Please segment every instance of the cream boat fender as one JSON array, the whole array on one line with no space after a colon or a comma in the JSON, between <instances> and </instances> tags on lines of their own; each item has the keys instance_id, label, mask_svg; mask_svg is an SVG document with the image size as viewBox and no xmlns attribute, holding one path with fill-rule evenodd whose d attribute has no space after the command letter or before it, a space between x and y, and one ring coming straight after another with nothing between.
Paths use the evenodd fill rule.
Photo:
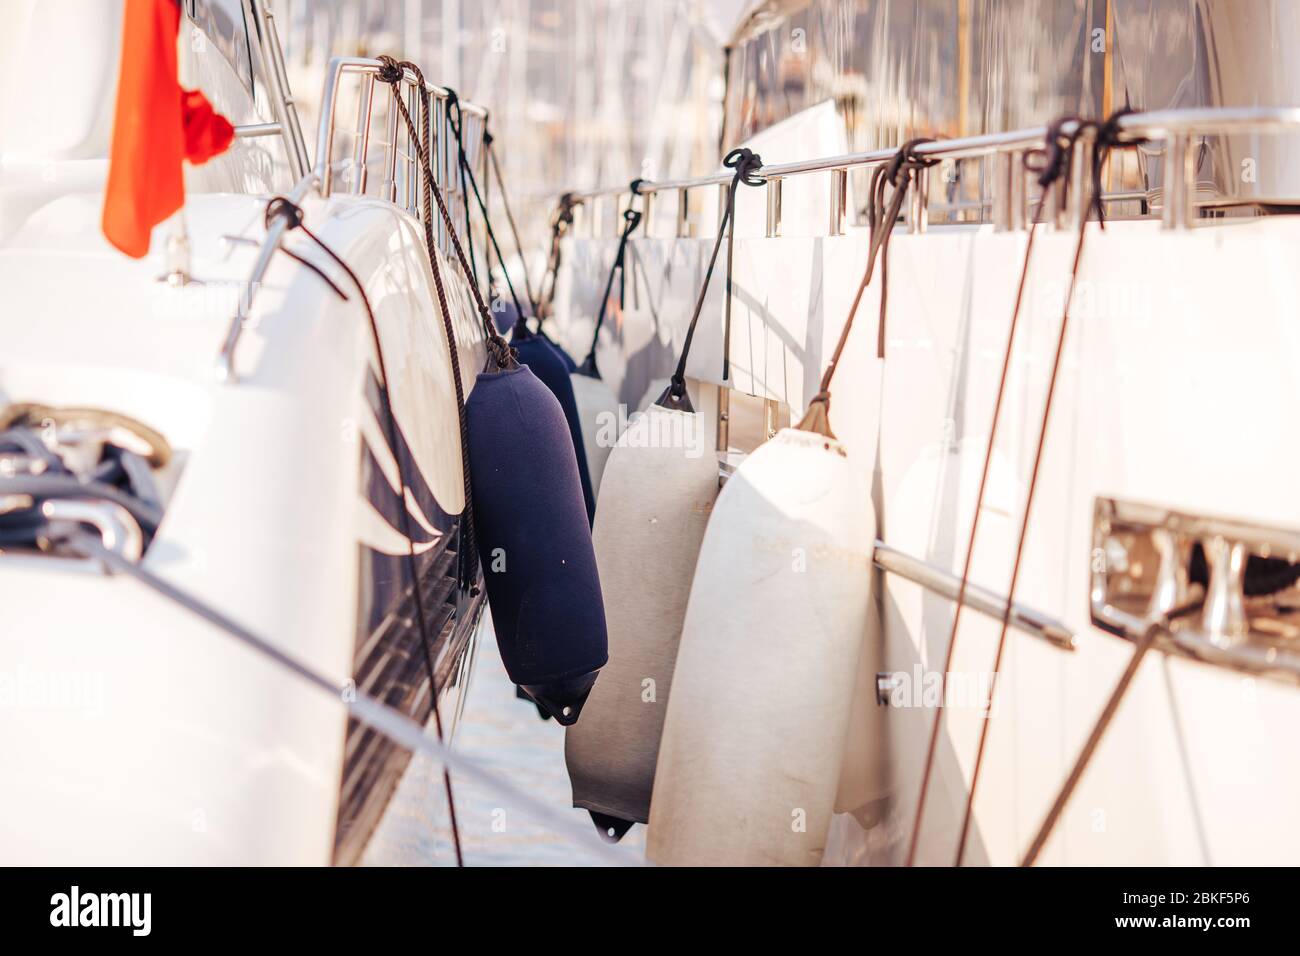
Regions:
<instances>
[{"instance_id":1,"label":"cream boat fender","mask_svg":"<svg viewBox=\"0 0 1300 956\"><path fill-rule=\"evenodd\" d=\"M653 406L637 416L612 451L605 467L604 491L593 534L608 629L609 659L585 706L582 720L566 730L565 756L576 806L590 811L597 826L613 838L620 838L634 822L647 822L661 731L668 702L680 635L698 554L718 488L717 460L712 448L712 426L700 414Z\"/></svg>"},{"instance_id":2,"label":"cream boat fender","mask_svg":"<svg viewBox=\"0 0 1300 956\"><path fill-rule=\"evenodd\" d=\"M700 553L685 620L660 751L650 813L647 856L664 865L819 865L835 802L861 644L871 606L871 563L875 524L866 476L852 467L840 442L811 432L785 428L746 459L719 495Z\"/></svg>"},{"instance_id":3,"label":"cream boat fender","mask_svg":"<svg viewBox=\"0 0 1300 956\"><path fill-rule=\"evenodd\" d=\"M608 458L619 437L619 404L615 395L602 379L579 371L571 374L574 396L581 428L584 447L593 494L598 498L604 469Z\"/></svg>"}]
</instances>

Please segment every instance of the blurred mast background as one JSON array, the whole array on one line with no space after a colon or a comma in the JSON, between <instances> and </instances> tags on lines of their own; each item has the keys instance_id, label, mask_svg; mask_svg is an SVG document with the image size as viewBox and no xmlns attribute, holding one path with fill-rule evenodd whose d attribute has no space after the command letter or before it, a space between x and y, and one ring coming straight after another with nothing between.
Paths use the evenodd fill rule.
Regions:
<instances>
[{"instance_id":1,"label":"blurred mast background","mask_svg":"<svg viewBox=\"0 0 1300 956\"><path fill-rule=\"evenodd\" d=\"M660 0L650 3L604 0L276 0L289 27L284 38L294 91L303 106L304 121L313 127L325 63L330 56L391 54L418 62L431 82L455 89L458 95L487 107L508 192L531 256L540 250L555 197L566 189L625 184L633 178L676 178L709 172L717 167L724 89L724 45L745 5L744 0ZM492 184L494 206L501 198Z\"/></svg>"}]
</instances>

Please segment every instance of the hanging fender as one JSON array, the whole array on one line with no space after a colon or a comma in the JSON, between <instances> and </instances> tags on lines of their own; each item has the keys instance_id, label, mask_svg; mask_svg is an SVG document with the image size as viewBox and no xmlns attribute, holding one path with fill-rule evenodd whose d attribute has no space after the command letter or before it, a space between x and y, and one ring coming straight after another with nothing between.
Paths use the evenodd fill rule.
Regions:
<instances>
[{"instance_id":1,"label":"hanging fender","mask_svg":"<svg viewBox=\"0 0 1300 956\"><path fill-rule=\"evenodd\" d=\"M607 655L606 623L598 574L575 451L559 401L526 364L504 371L480 374L466 403L476 539L499 649L509 677L563 725L575 723Z\"/></svg>"},{"instance_id":2,"label":"hanging fender","mask_svg":"<svg viewBox=\"0 0 1300 956\"><path fill-rule=\"evenodd\" d=\"M683 626L657 764L650 810L647 856L665 865L819 865L836 799L859 654L869 614L875 520L870 504L869 477L853 467L842 444L825 435L785 428L746 459L720 492L703 541Z\"/></svg>"},{"instance_id":3,"label":"hanging fender","mask_svg":"<svg viewBox=\"0 0 1300 956\"><path fill-rule=\"evenodd\" d=\"M596 825L608 838L619 839L634 822L647 823L661 731L672 685L678 645L698 554L718 488L712 429L701 414L669 410L657 405L636 417L611 453L605 470L604 493L593 536L607 616L610 660L586 705L583 721L566 732L565 753L575 806L589 810Z\"/></svg>"}]
</instances>

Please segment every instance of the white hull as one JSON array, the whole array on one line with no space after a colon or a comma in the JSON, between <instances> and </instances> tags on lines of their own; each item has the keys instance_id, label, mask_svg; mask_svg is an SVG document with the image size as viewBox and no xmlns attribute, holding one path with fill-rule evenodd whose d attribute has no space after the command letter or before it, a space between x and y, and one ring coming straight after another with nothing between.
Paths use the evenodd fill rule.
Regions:
<instances>
[{"instance_id":1,"label":"white hull","mask_svg":"<svg viewBox=\"0 0 1300 956\"><path fill-rule=\"evenodd\" d=\"M1133 645L1092 626L1088 607L1094 500L1109 496L1284 529L1300 527L1286 420L1300 395L1292 371L1300 360L1300 336L1291 320L1300 282L1291 265L1300 249L1300 222L1271 217L1177 234L1150 222L1110 222L1103 233L1090 228L1015 600L1063 621L1077 637L1071 654L1013 629L1008 639L965 860L969 863L1019 863L1132 652ZM985 226L951 226L913 236L900 229L891 246L887 359L876 359L878 279L865 295L834 388L831 423L852 454L875 462L880 536L886 544L959 577L1026 238ZM1283 729L1300 718L1300 692L1284 684L1157 653L1148 657L1040 861L1057 864L1277 864L1300 854L1300 827L1256 806L1259 792L1276 808L1300 796L1299 745ZM825 212L787 205L782 238L761 238L762 191L741 189L741 237L736 239L730 383L736 391L787 404L794 419L801 415L835 344L865 260L867 234L821 237ZM1044 228L1038 236L970 579L998 595L1007 590L1075 236ZM600 366L628 404L636 402L646 378L667 373L661 359L643 371L648 341L666 355L680 347L710 244L708 239L633 239L638 282L655 290L653 308L628 309L622 329L601 345ZM933 708L877 708L873 719L888 748L890 816L871 836L844 819L836 831L846 843L831 856L862 862L902 862L909 842ZM947 710L917 856L922 864L952 864L984 713L974 705ZM881 574L884 672L941 671L954 602L895 574ZM571 239L561 296L572 317L570 343L588 336L614 240ZM988 681L998 634L998 621L966 608L952 671ZM721 382L722 282L716 277L689 363L693 378Z\"/></svg>"}]
</instances>

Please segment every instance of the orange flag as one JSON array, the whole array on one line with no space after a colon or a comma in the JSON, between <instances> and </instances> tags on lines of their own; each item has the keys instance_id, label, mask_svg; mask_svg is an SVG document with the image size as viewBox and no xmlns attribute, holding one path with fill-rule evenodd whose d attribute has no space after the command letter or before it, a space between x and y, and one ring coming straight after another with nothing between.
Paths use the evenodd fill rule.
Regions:
<instances>
[{"instance_id":1,"label":"orange flag","mask_svg":"<svg viewBox=\"0 0 1300 956\"><path fill-rule=\"evenodd\" d=\"M180 5L174 0L126 0L118 90L102 226L106 238L122 252L137 258L147 255L152 228L180 209L184 201L182 159L200 164L227 149L233 138L233 126L215 111L200 91L183 91L178 81L177 44Z\"/></svg>"}]
</instances>

